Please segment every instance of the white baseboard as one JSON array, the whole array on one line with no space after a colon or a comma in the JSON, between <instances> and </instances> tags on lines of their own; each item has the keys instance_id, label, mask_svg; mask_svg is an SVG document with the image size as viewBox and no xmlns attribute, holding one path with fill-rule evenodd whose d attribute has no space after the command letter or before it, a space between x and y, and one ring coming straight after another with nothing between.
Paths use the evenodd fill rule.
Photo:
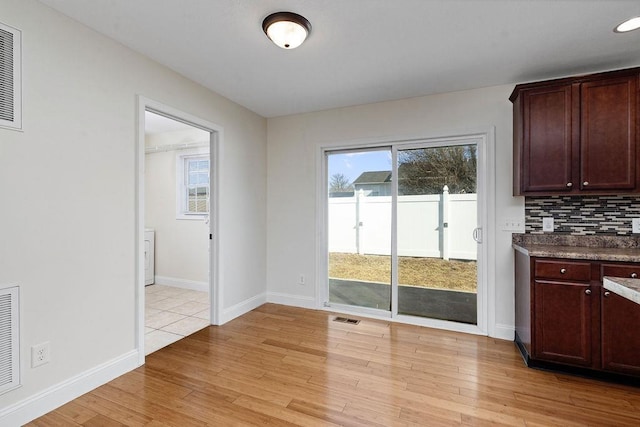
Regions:
<instances>
[{"instance_id":1,"label":"white baseboard","mask_svg":"<svg viewBox=\"0 0 640 427\"><path fill-rule=\"evenodd\" d=\"M12 405L0 410L0 426L21 426L96 388L138 367L138 350L133 350L125 354L52 386L34 395Z\"/></svg>"},{"instance_id":2,"label":"white baseboard","mask_svg":"<svg viewBox=\"0 0 640 427\"><path fill-rule=\"evenodd\" d=\"M314 297L308 297L296 295L282 293L272 292L268 292L267 295L267 302L310 309L317 309L316 303Z\"/></svg>"},{"instance_id":3,"label":"white baseboard","mask_svg":"<svg viewBox=\"0 0 640 427\"><path fill-rule=\"evenodd\" d=\"M193 290L205 292L209 292L209 283L189 280L164 276L160 276L156 275L154 284L163 285Z\"/></svg>"},{"instance_id":4,"label":"white baseboard","mask_svg":"<svg viewBox=\"0 0 640 427\"><path fill-rule=\"evenodd\" d=\"M404 323L434 328L449 330L454 330L473 334L486 335L486 332L479 331L475 325L470 325L458 324L434 319L400 316L400 321ZM274 292L267 292L267 302L309 309L318 309L314 298L310 297ZM513 341L515 336L515 327L512 325L496 324L491 338ZM341 312L334 307L321 307L326 310ZM372 318L378 318L389 321L390 318L373 315ZM367 316L366 311L358 314ZM353 306L347 312L354 312Z\"/></svg>"},{"instance_id":5,"label":"white baseboard","mask_svg":"<svg viewBox=\"0 0 640 427\"><path fill-rule=\"evenodd\" d=\"M514 341L515 337L515 327L512 325L496 324L495 326L494 333L491 337L510 341Z\"/></svg>"},{"instance_id":6,"label":"white baseboard","mask_svg":"<svg viewBox=\"0 0 640 427\"><path fill-rule=\"evenodd\" d=\"M267 302L266 293L262 293L251 298L241 302L231 307L224 309L221 315L220 324L224 324L262 305Z\"/></svg>"}]
</instances>

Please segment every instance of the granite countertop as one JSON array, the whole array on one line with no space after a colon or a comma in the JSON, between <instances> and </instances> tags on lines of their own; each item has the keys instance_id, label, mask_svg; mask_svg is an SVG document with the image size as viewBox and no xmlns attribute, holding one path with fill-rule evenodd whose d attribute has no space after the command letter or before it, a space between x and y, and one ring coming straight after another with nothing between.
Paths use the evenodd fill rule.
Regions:
<instances>
[{"instance_id":1,"label":"granite countertop","mask_svg":"<svg viewBox=\"0 0 640 427\"><path fill-rule=\"evenodd\" d=\"M631 262L640 262L640 237L636 236L588 236L545 234L513 234L512 247L526 255L538 257L561 258L608 261Z\"/></svg>"},{"instance_id":2,"label":"granite countertop","mask_svg":"<svg viewBox=\"0 0 640 427\"><path fill-rule=\"evenodd\" d=\"M513 234L512 245L514 249L530 256L540 257L578 259L602 261L640 262L640 236L588 236L545 234ZM603 281L604 288L636 303L640 304L640 279L611 277L605 277Z\"/></svg>"},{"instance_id":3,"label":"granite countertop","mask_svg":"<svg viewBox=\"0 0 640 427\"><path fill-rule=\"evenodd\" d=\"M640 305L640 279L611 277L604 277L603 284L604 288L636 303Z\"/></svg>"}]
</instances>

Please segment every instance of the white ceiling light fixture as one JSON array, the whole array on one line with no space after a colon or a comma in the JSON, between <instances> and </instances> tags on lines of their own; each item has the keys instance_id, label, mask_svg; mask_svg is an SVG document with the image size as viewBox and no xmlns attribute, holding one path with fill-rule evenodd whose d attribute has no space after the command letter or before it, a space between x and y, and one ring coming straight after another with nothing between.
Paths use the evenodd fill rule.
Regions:
<instances>
[{"instance_id":1,"label":"white ceiling light fixture","mask_svg":"<svg viewBox=\"0 0 640 427\"><path fill-rule=\"evenodd\" d=\"M618 33L622 33L632 31L637 29L640 28L640 16L639 16L632 18L625 21L618 25L614 30L614 32Z\"/></svg>"},{"instance_id":2,"label":"white ceiling light fixture","mask_svg":"<svg viewBox=\"0 0 640 427\"><path fill-rule=\"evenodd\" d=\"M293 49L301 45L309 35L311 31L311 24L307 19L300 15L290 12L277 12L266 17L262 23L262 27L265 33L274 44L284 49Z\"/></svg>"}]
</instances>

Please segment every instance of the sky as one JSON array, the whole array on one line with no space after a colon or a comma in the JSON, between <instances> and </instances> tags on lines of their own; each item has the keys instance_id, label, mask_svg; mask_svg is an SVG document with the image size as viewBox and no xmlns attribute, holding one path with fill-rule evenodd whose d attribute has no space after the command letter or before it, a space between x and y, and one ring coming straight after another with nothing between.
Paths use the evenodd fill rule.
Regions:
<instances>
[{"instance_id":1,"label":"sky","mask_svg":"<svg viewBox=\"0 0 640 427\"><path fill-rule=\"evenodd\" d=\"M389 149L380 151L370 151L346 153L328 154L328 178L338 173L345 175L351 184L362 172L369 171L391 171L391 153Z\"/></svg>"}]
</instances>

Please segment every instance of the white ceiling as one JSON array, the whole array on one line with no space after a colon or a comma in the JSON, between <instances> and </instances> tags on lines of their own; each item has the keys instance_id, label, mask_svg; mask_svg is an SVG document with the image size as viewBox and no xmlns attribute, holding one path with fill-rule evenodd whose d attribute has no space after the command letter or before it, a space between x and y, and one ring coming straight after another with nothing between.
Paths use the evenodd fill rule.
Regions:
<instances>
[{"instance_id":1,"label":"white ceiling","mask_svg":"<svg viewBox=\"0 0 640 427\"><path fill-rule=\"evenodd\" d=\"M191 128L193 127L183 123L145 110L145 134L150 135L161 133L179 131Z\"/></svg>"},{"instance_id":2,"label":"white ceiling","mask_svg":"<svg viewBox=\"0 0 640 427\"><path fill-rule=\"evenodd\" d=\"M640 1L636 0L191 0L39 0L44 3L265 117L271 117L502 84L522 82L640 65L640 30L617 35L611 30L621 21L640 14ZM278 11L291 11L305 16L313 26L311 37L296 50L279 49L267 39L260 25L265 16Z\"/></svg>"}]
</instances>

